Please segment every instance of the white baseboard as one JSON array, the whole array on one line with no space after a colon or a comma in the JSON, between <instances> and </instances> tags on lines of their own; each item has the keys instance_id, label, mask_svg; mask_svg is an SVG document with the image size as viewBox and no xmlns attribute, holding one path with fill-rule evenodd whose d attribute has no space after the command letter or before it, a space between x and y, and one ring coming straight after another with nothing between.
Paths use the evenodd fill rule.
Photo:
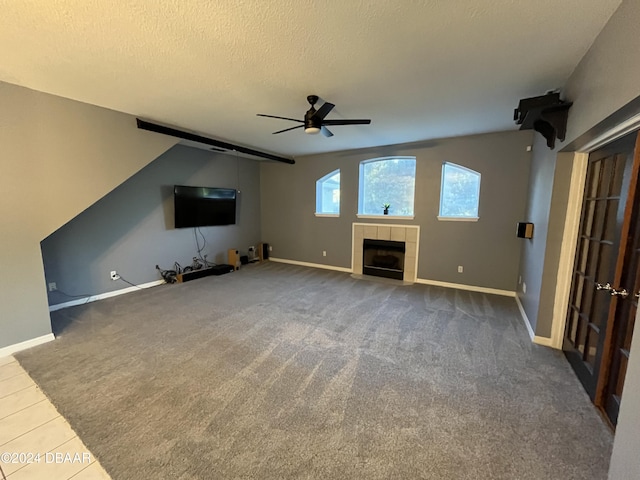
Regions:
<instances>
[{"instance_id":1,"label":"white baseboard","mask_svg":"<svg viewBox=\"0 0 640 480\"><path fill-rule=\"evenodd\" d=\"M515 297L516 303L520 311L522 318L532 341L534 341L535 336L535 332L534 332L530 322L522 304L519 297L516 295Z\"/></svg>"},{"instance_id":2,"label":"white baseboard","mask_svg":"<svg viewBox=\"0 0 640 480\"><path fill-rule=\"evenodd\" d=\"M549 347L555 348L554 343L552 338L536 336L534 331L524 309L519 297L516 295L515 299L526 327L528 331L530 337L533 343L544 346Z\"/></svg>"},{"instance_id":3,"label":"white baseboard","mask_svg":"<svg viewBox=\"0 0 640 480\"><path fill-rule=\"evenodd\" d=\"M512 297L516 297L516 292L514 291L503 290L476 286L421 279L416 279L415 283L423 284L476 292ZM279 263L283 263L310 267L337 271L349 273L353 273L353 270L350 268L306 262L270 257L270 260Z\"/></svg>"},{"instance_id":4,"label":"white baseboard","mask_svg":"<svg viewBox=\"0 0 640 480\"><path fill-rule=\"evenodd\" d=\"M293 260L285 259L270 257L269 260L278 263L282 263L315 268L337 271L341 272L352 273L352 269L350 268L334 266L330 265L313 263L297 261Z\"/></svg>"},{"instance_id":5,"label":"white baseboard","mask_svg":"<svg viewBox=\"0 0 640 480\"><path fill-rule=\"evenodd\" d=\"M475 292L499 295L504 296L512 297L516 297L516 292L514 291L504 290L470 285L453 283L431 280L417 278L415 283L442 287Z\"/></svg>"},{"instance_id":6,"label":"white baseboard","mask_svg":"<svg viewBox=\"0 0 640 480\"><path fill-rule=\"evenodd\" d=\"M8 356L20 351L55 340L53 333L51 333L15 344L0 348L0 358Z\"/></svg>"},{"instance_id":7,"label":"white baseboard","mask_svg":"<svg viewBox=\"0 0 640 480\"><path fill-rule=\"evenodd\" d=\"M137 290L149 288L166 283L163 279L151 282L141 284L136 287L133 286L118 290L105 293L77 299L62 303L49 306L49 311L51 312L70 307L92 302L137 291Z\"/></svg>"}]
</instances>

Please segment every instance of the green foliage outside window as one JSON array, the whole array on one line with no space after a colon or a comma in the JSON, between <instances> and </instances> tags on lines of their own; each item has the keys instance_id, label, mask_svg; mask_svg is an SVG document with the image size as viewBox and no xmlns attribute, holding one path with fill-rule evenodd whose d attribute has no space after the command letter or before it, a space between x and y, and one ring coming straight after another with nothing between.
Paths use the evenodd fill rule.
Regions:
<instances>
[{"instance_id":1,"label":"green foliage outside window","mask_svg":"<svg viewBox=\"0 0 640 480\"><path fill-rule=\"evenodd\" d=\"M359 213L366 215L382 215L385 203L390 205L389 214L393 216L413 216L414 210L415 177L416 165L415 157L396 157L364 161L360 163Z\"/></svg>"},{"instance_id":2,"label":"green foliage outside window","mask_svg":"<svg viewBox=\"0 0 640 480\"><path fill-rule=\"evenodd\" d=\"M478 218L480 184L481 176L479 173L461 166L444 162L442 172L440 211L439 215L442 217L463 218Z\"/></svg>"}]
</instances>

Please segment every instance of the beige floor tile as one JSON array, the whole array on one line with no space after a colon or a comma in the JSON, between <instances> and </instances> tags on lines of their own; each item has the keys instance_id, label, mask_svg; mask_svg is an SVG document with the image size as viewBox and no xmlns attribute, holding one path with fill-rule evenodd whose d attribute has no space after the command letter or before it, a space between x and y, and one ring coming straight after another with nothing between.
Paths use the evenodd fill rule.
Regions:
<instances>
[{"instance_id":1,"label":"beige floor tile","mask_svg":"<svg viewBox=\"0 0 640 480\"><path fill-rule=\"evenodd\" d=\"M0 451L12 453L25 453L29 452L38 453L43 453L51 451L55 449L77 436L63 417L59 417L33 430L32 430L5 444L0 446ZM6 476L20 469L25 465L13 464L3 464L2 466Z\"/></svg>"},{"instance_id":2,"label":"beige floor tile","mask_svg":"<svg viewBox=\"0 0 640 480\"><path fill-rule=\"evenodd\" d=\"M19 411L29 407L37 403L48 400L35 384L32 386L14 393L6 397L0 399L0 420Z\"/></svg>"},{"instance_id":3,"label":"beige floor tile","mask_svg":"<svg viewBox=\"0 0 640 480\"><path fill-rule=\"evenodd\" d=\"M111 480L111 478L97 461L86 468L71 478L70 480Z\"/></svg>"},{"instance_id":4,"label":"beige floor tile","mask_svg":"<svg viewBox=\"0 0 640 480\"><path fill-rule=\"evenodd\" d=\"M0 357L0 366L4 365L9 363L16 362L15 358L13 356L9 355L9 356Z\"/></svg>"},{"instance_id":5,"label":"beige floor tile","mask_svg":"<svg viewBox=\"0 0 640 480\"><path fill-rule=\"evenodd\" d=\"M76 437L71 439L52 451L48 452L42 452L39 462L30 464L25 467L18 470L15 474L18 479L22 477L29 478L67 479L78 473L87 467L94 461L93 457L81 441ZM13 480L14 475L10 475L10 479Z\"/></svg>"},{"instance_id":6,"label":"beige floor tile","mask_svg":"<svg viewBox=\"0 0 640 480\"><path fill-rule=\"evenodd\" d=\"M0 366L0 381L12 378L12 377L20 375L25 373L22 367L16 362L12 362Z\"/></svg>"},{"instance_id":7,"label":"beige floor tile","mask_svg":"<svg viewBox=\"0 0 640 480\"><path fill-rule=\"evenodd\" d=\"M56 409L48 402L40 402L17 412L0 420L0 446L31 430L36 428L60 416Z\"/></svg>"},{"instance_id":8,"label":"beige floor tile","mask_svg":"<svg viewBox=\"0 0 640 480\"><path fill-rule=\"evenodd\" d=\"M5 380L0 381L0 398L3 398L21 390L29 387L35 384L33 381L26 373L24 373Z\"/></svg>"}]
</instances>

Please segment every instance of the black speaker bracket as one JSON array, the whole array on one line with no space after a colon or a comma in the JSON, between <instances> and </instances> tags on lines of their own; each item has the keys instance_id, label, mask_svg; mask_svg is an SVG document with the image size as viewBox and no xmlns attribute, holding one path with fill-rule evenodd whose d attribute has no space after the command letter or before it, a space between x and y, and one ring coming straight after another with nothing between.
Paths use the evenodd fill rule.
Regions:
<instances>
[{"instance_id":1,"label":"black speaker bracket","mask_svg":"<svg viewBox=\"0 0 640 480\"><path fill-rule=\"evenodd\" d=\"M572 106L572 102L566 102L560 99L560 94L556 92L552 92L542 96L520 100L518 108L514 112L514 119L516 123L520 125L520 130L533 129L543 135L547 142L547 146L551 149L555 148L555 142L556 138L562 141L565 140L568 115L568 110Z\"/></svg>"}]
</instances>

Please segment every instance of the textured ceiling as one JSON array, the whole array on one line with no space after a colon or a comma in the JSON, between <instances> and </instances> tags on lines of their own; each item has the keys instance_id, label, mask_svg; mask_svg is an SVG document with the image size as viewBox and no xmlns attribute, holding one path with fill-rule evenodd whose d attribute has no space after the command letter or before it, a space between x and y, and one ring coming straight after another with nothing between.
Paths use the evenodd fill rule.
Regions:
<instances>
[{"instance_id":1,"label":"textured ceiling","mask_svg":"<svg viewBox=\"0 0 640 480\"><path fill-rule=\"evenodd\" d=\"M562 86L621 0L398 0L394 1L348 0L220 0L216 1L150 0L0 0L0 80L128 113L223 140L286 155L300 155L516 128L511 116L519 100ZM336 126L332 138L304 134L301 129L277 135L270 133L296 124L287 121L256 117L256 112L303 119L309 93L336 104L328 119L372 118L370 126Z\"/></svg>"}]
</instances>

